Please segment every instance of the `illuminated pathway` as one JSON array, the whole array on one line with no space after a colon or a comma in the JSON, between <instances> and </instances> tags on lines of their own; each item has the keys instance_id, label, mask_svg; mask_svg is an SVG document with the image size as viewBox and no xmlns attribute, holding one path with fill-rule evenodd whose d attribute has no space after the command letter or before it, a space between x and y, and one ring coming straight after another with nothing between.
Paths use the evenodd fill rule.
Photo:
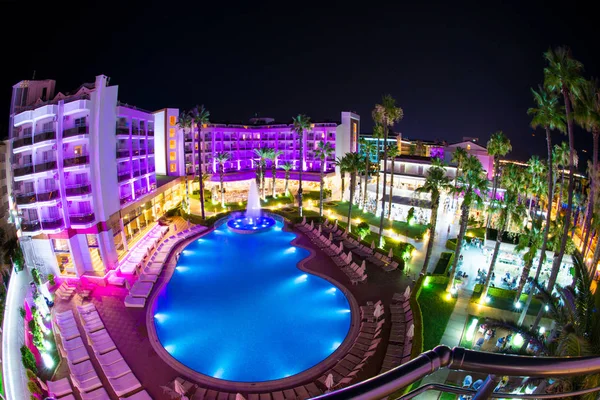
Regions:
<instances>
[{"instance_id":1,"label":"illuminated pathway","mask_svg":"<svg viewBox=\"0 0 600 400\"><path fill-rule=\"evenodd\" d=\"M27 388L27 382L26 375L21 360L20 348L24 343L24 325L18 309L23 305L31 277L26 269L18 273L12 272L10 280L6 301L2 340L2 367L3 371L5 400L30 399L30 394Z\"/></svg>"}]
</instances>

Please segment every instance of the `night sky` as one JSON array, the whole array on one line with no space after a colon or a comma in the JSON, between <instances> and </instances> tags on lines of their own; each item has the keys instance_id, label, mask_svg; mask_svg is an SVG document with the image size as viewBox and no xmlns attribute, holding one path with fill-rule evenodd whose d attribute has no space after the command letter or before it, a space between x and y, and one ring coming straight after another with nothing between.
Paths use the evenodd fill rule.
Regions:
<instances>
[{"instance_id":1,"label":"night sky","mask_svg":"<svg viewBox=\"0 0 600 400\"><path fill-rule=\"evenodd\" d=\"M478 137L485 144L493 131L503 130L514 144L511 158L526 159L531 154L545 155L545 136L541 130L533 134L526 111L532 104L529 89L542 82L543 52L550 46L566 44L572 48L574 57L584 63L587 77L600 75L600 41L589 3L533 3L479 2L474 4L410 2L381 7L377 1L356 8L351 1L328 5L305 2L264 4L256 2L235 3L230 1L177 3L173 1L111 2L89 5L85 1L69 7L58 2L0 1L0 31L4 57L1 90L1 107L8 112L12 84L31 78L34 70L38 79L56 79L58 90L67 92L103 73L111 78L109 83L119 85L119 100L150 110L171 107L187 108L204 103L215 122L244 122L256 113L287 123L294 114L305 113L315 120L339 120L341 110L353 110L362 116L362 132L372 131L371 110L385 92L391 94L404 110L405 118L394 128L410 139L459 141L464 135ZM577 131L576 144L579 151L590 146L590 133ZM554 142L564 140L556 133Z\"/></svg>"}]
</instances>

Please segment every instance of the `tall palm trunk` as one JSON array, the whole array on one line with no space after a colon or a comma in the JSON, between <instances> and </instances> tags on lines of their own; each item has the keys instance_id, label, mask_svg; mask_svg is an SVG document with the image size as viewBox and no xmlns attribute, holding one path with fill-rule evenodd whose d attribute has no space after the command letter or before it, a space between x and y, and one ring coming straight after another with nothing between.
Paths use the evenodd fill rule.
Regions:
<instances>
[{"instance_id":1,"label":"tall palm trunk","mask_svg":"<svg viewBox=\"0 0 600 400\"><path fill-rule=\"evenodd\" d=\"M267 200L266 199L266 169L267 171L266 164L266 160L261 167L262 172L261 176L262 196L263 201Z\"/></svg>"},{"instance_id":2,"label":"tall palm trunk","mask_svg":"<svg viewBox=\"0 0 600 400\"><path fill-rule=\"evenodd\" d=\"M272 196L274 200L276 193L276 164L275 159L272 164Z\"/></svg>"},{"instance_id":3,"label":"tall palm trunk","mask_svg":"<svg viewBox=\"0 0 600 400\"><path fill-rule=\"evenodd\" d=\"M373 211L374 215L378 214L377 213L378 203L379 194L380 174L379 167L380 169L380 139L378 134L377 141L376 160L377 164L376 189L375 204L375 208Z\"/></svg>"},{"instance_id":4,"label":"tall palm trunk","mask_svg":"<svg viewBox=\"0 0 600 400\"><path fill-rule=\"evenodd\" d=\"M455 258L451 268L449 272L449 281L447 286L446 291L450 291L453 285L454 279L454 275L457 268L462 248L462 242L464 238L467 227L470 208L463 199L461 207L461 213L459 233L457 239L456 247L455 252Z\"/></svg>"},{"instance_id":5,"label":"tall palm trunk","mask_svg":"<svg viewBox=\"0 0 600 400\"><path fill-rule=\"evenodd\" d=\"M574 143L573 121L571 117L571 104L568 92L564 87L563 89L563 93L566 117L568 127L569 149L569 177L568 192L567 209L565 214L565 218L563 230L563 234L558 255L554 260L551 273L549 279L547 289L548 293L552 293L565 251L569 230L572 212L572 208L575 182L574 177L575 170L574 159L575 148Z\"/></svg>"},{"instance_id":6,"label":"tall palm trunk","mask_svg":"<svg viewBox=\"0 0 600 400\"><path fill-rule=\"evenodd\" d=\"M367 185L370 169L370 154L367 154L365 168L366 166L365 173L365 178L363 198L363 205L362 209L366 212L367 208Z\"/></svg>"},{"instance_id":7,"label":"tall palm trunk","mask_svg":"<svg viewBox=\"0 0 600 400\"><path fill-rule=\"evenodd\" d=\"M356 171L352 171L350 174L350 196L348 208L348 221L347 219L348 232L351 232L351 224L352 208L354 193L356 185Z\"/></svg>"},{"instance_id":8,"label":"tall palm trunk","mask_svg":"<svg viewBox=\"0 0 600 400\"><path fill-rule=\"evenodd\" d=\"M456 171L454 181L454 188L452 206L454 207L456 201L458 197L457 188L458 182L457 180L459 176L460 166L461 166L460 163L457 163Z\"/></svg>"},{"instance_id":9,"label":"tall palm trunk","mask_svg":"<svg viewBox=\"0 0 600 400\"><path fill-rule=\"evenodd\" d=\"M537 282L545 260L551 221L552 201L554 190L554 185L555 181L553 177L552 145L550 128L546 127L547 152L548 156L547 160L548 166L547 176L548 194L548 199L546 221L543 237L540 256L534 281ZM534 291L532 287L529 293L526 303L519 319L518 325L520 326L523 322L527 314L528 309L532 301ZM529 273L527 273L525 279L528 277Z\"/></svg>"},{"instance_id":10,"label":"tall palm trunk","mask_svg":"<svg viewBox=\"0 0 600 400\"><path fill-rule=\"evenodd\" d=\"M203 147L204 141L202 135L201 125L202 124L198 123L198 136L199 136L198 140L199 144L198 148L199 156L199 166L198 171L199 187L200 191L199 195L201 208L201 213L202 219L206 218L205 212L204 197L204 186L202 177L203 173Z\"/></svg>"},{"instance_id":11,"label":"tall palm trunk","mask_svg":"<svg viewBox=\"0 0 600 400\"><path fill-rule=\"evenodd\" d=\"M224 192L224 165L222 164L220 164L220 171L219 169L220 175L221 196L221 207L224 208L225 208Z\"/></svg>"},{"instance_id":12,"label":"tall palm trunk","mask_svg":"<svg viewBox=\"0 0 600 400\"><path fill-rule=\"evenodd\" d=\"M591 272L590 276L593 278L596 271L596 267L598 263L600 260L600 238L597 242L593 255L591 267Z\"/></svg>"},{"instance_id":13,"label":"tall palm trunk","mask_svg":"<svg viewBox=\"0 0 600 400\"><path fill-rule=\"evenodd\" d=\"M298 194L298 200L299 216L302 217L303 215L303 197L302 180L302 176L304 164L303 149L304 151L303 140L303 132L301 131L298 136L299 144L300 142L300 156L299 154L300 162L299 160L300 165L298 179L299 183Z\"/></svg>"},{"instance_id":14,"label":"tall palm trunk","mask_svg":"<svg viewBox=\"0 0 600 400\"><path fill-rule=\"evenodd\" d=\"M535 173L532 177L532 186L531 184L532 191L531 195L529 199L529 203L528 210L527 219L529 220L533 219L531 217L531 212L534 196L534 192L533 194L534 189Z\"/></svg>"},{"instance_id":15,"label":"tall palm trunk","mask_svg":"<svg viewBox=\"0 0 600 400\"><path fill-rule=\"evenodd\" d=\"M432 209L430 223L431 228L430 231L430 235L427 247L426 252L424 263L421 272L422 276L427 273L428 266L431 256L435 239L438 212L440 196L439 192L432 192Z\"/></svg>"},{"instance_id":16,"label":"tall palm trunk","mask_svg":"<svg viewBox=\"0 0 600 400\"><path fill-rule=\"evenodd\" d=\"M516 303L520 301L520 298L524 288L524 286L531 270L533 263L533 257L532 257L525 262L524 267L521 274L517 288L514 302Z\"/></svg>"},{"instance_id":17,"label":"tall palm trunk","mask_svg":"<svg viewBox=\"0 0 600 400\"><path fill-rule=\"evenodd\" d=\"M494 159L494 175L492 193L490 199L491 202L495 200L496 196L498 183L499 167L499 156L495 156ZM486 224L486 229L489 229L491 220L491 214L492 213L488 212Z\"/></svg>"},{"instance_id":18,"label":"tall palm trunk","mask_svg":"<svg viewBox=\"0 0 600 400\"><path fill-rule=\"evenodd\" d=\"M345 191L345 177L346 173L341 171L340 170L341 178L341 199L343 202L343 198Z\"/></svg>"},{"instance_id":19,"label":"tall palm trunk","mask_svg":"<svg viewBox=\"0 0 600 400\"><path fill-rule=\"evenodd\" d=\"M324 181L324 169L323 162L320 164L322 164L320 170L320 195L319 210L319 214L322 218L323 214L323 201Z\"/></svg>"},{"instance_id":20,"label":"tall palm trunk","mask_svg":"<svg viewBox=\"0 0 600 400\"><path fill-rule=\"evenodd\" d=\"M590 235L592 214L594 213L595 194L597 189L596 187L597 183L596 181L598 156L598 150L600 130L594 128L592 133L593 135L593 148L592 169L593 171L590 184L590 190L585 220L584 221L585 238L583 242L583 259L585 260L588 251L591 246Z\"/></svg>"},{"instance_id":21,"label":"tall palm trunk","mask_svg":"<svg viewBox=\"0 0 600 400\"><path fill-rule=\"evenodd\" d=\"M392 166L390 180L390 190L389 199L388 216L388 220L391 220L392 202L393 194L393 190L394 170L394 160L392 160Z\"/></svg>"},{"instance_id":22,"label":"tall palm trunk","mask_svg":"<svg viewBox=\"0 0 600 400\"><path fill-rule=\"evenodd\" d=\"M482 291L481 298L482 301L485 301L491 280L491 279L495 266L500 249L502 241L502 237L507 226L508 220L508 214L504 221L501 225L497 233L497 237L491 261L488 269L485 283Z\"/></svg>"},{"instance_id":23,"label":"tall palm trunk","mask_svg":"<svg viewBox=\"0 0 600 400\"><path fill-rule=\"evenodd\" d=\"M288 195L289 191L289 175L290 175L289 171L285 171L285 195Z\"/></svg>"},{"instance_id":24,"label":"tall palm trunk","mask_svg":"<svg viewBox=\"0 0 600 400\"><path fill-rule=\"evenodd\" d=\"M382 194L381 207L382 209L380 218L379 231L379 244L380 246L384 243L382 242L383 236L383 228L385 213L385 204L387 173L387 146L385 146L385 142L387 144L388 128L386 124L384 127L384 149L383 161L384 169Z\"/></svg>"},{"instance_id":25,"label":"tall palm trunk","mask_svg":"<svg viewBox=\"0 0 600 400\"><path fill-rule=\"evenodd\" d=\"M562 171L560 171L560 178L561 176L558 198L558 202L556 211L557 219L559 215L560 214L560 210L562 206L562 196L564 189L564 172Z\"/></svg>"}]
</instances>

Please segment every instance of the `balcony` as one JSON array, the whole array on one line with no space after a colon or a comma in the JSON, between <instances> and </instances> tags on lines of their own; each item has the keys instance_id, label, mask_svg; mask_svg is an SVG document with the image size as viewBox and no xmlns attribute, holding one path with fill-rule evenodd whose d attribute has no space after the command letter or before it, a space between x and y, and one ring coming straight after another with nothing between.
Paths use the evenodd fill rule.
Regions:
<instances>
[{"instance_id":1,"label":"balcony","mask_svg":"<svg viewBox=\"0 0 600 400\"><path fill-rule=\"evenodd\" d=\"M146 154L146 150L144 149L134 149L132 150L133 156L144 155Z\"/></svg>"},{"instance_id":2,"label":"balcony","mask_svg":"<svg viewBox=\"0 0 600 400\"><path fill-rule=\"evenodd\" d=\"M24 176L25 175L32 174L34 171L33 165L29 164L21 167L15 168L13 171L13 175L16 177Z\"/></svg>"},{"instance_id":3,"label":"balcony","mask_svg":"<svg viewBox=\"0 0 600 400\"><path fill-rule=\"evenodd\" d=\"M39 220L35 220L31 221L22 221L21 224L21 230L25 232L33 232L38 231L41 229L41 225Z\"/></svg>"},{"instance_id":4,"label":"balcony","mask_svg":"<svg viewBox=\"0 0 600 400\"><path fill-rule=\"evenodd\" d=\"M37 196L37 200L38 202L42 202L54 200L60 197L60 193L57 189L49 191L42 193L38 193Z\"/></svg>"},{"instance_id":5,"label":"balcony","mask_svg":"<svg viewBox=\"0 0 600 400\"><path fill-rule=\"evenodd\" d=\"M88 183L85 183L81 184L73 185L66 187L66 196L76 196L85 195L91 193L91 185Z\"/></svg>"},{"instance_id":6,"label":"balcony","mask_svg":"<svg viewBox=\"0 0 600 400\"><path fill-rule=\"evenodd\" d=\"M129 136L129 127L117 126L116 129L116 135L125 135Z\"/></svg>"},{"instance_id":7,"label":"balcony","mask_svg":"<svg viewBox=\"0 0 600 400\"><path fill-rule=\"evenodd\" d=\"M63 130L63 138L67 138L70 137L89 133L89 130L87 126L78 126L76 127L71 128Z\"/></svg>"},{"instance_id":8,"label":"balcony","mask_svg":"<svg viewBox=\"0 0 600 400\"><path fill-rule=\"evenodd\" d=\"M133 128L132 131L132 135L138 135L143 134L143 130L140 130L136 128Z\"/></svg>"},{"instance_id":9,"label":"balcony","mask_svg":"<svg viewBox=\"0 0 600 400\"><path fill-rule=\"evenodd\" d=\"M131 175L130 172L122 172L118 174L118 182L122 182L127 180L130 179Z\"/></svg>"},{"instance_id":10,"label":"balcony","mask_svg":"<svg viewBox=\"0 0 600 400\"><path fill-rule=\"evenodd\" d=\"M34 142L37 143L41 143L45 141L56 139L56 131L54 130L48 130L50 131L46 131L39 133L35 134L34 138Z\"/></svg>"},{"instance_id":11,"label":"balcony","mask_svg":"<svg viewBox=\"0 0 600 400\"><path fill-rule=\"evenodd\" d=\"M56 218L52 219L42 220L42 226L44 230L55 230L60 228L63 227L63 219L61 218Z\"/></svg>"},{"instance_id":12,"label":"balcony","mask_svg":"<svg viewBox=\"0 0 600 400\"><path fill-rule=\"evenodd\" d=\"M127 195L127 196L120 198L120 204L123 205L128 203L132 201L133 199L134 198L130 195Z\"/></svg>"},{"instance_id":13,"label":"balcony","mask_svg":"<svg viewBox=\"0 0 600 400\"><path fill-rule=\"evenodd\" d=\"M133 177L136 177L140 176L140 170L138 169L136 170L134 170L133 173Z\"/></svg>"},{"instance_id":14,"label":"balcony","mask_svg":"<svg viewBox=\"0 0 600 400\"><path fill-rule=\"evenodd\" d=\"M116 153L116 157L117 159L121 158L125 158L130 156L129 150L123 150L117 149Z\"/></svg>"},{"instance_id":15,"label":"balcony","mask_svg":"<svg viewBox=\"0 0 600 400\"><path fill-rule=\"evenodd\" d=\"M32 137L30 136L26 136L26 137L15 139L13 141L13 149L14 149L32 144Z\"/></svg>"},{"instance_id":16,"label":"balcony","mask_svg":"<svg viewBox=\"0 0 600 400\"><path fill-rule=\"evenodd\" d=\"M154 135L154 130L148 130L148 135L149 137L153 137Z\"/></svg>"},{"instance_id":17,"label":"balcony","mask_svg":"<svg viewBox=\"0 0 600 400\"><path fill-rule=\"evenodd\" d=\"M70 220L71 224L75 225L79 225L86 224L93 222L95 219L95 214L93 213L88 213L84 214L71 214L70 216Z\"/></svg>"},{"instance_id":18,"label":"balcony","mask_svg":"<svg viewBox=\"0 0 600 400\"><path fill-rule=\"evenodd\" d=\"M136 198L138 198L148 193L148 190L146 188L136 189L135 194Z\"/></svg>"},{"instance_id":19,"label":"balcony","mask_svg":"<svg viewBox=\"0 0 600 400\"><path fill-rule=\"evenodd\" d=\"M35 171L36 173L48 171L52 170L57 168L57 164L56 160L52 160L54 161L49 161L44 163L36 164L35 167Z\"/></svg>"},{"instance_id":20,"label":"balcony","mask_svg":"<svg viewBox=\"0 0 600 400\"><path fill-rule=\"evenodd\" d=\"M185 135L184 136L184 141L187 142L192 142L192 136L191 134L187 134Z\"/></svg>"},{"instance_id":21,"label":"balcony","mask_svg":"<svg viewBox=\"0 0 600 400\"><path fill-rule=\"evenodd\" d=\"M16 194L16 201L17 205L22 205L31 204L36 202L36 196L34 192L29 192L31 193Z\"/></svg>"},{"instance_id":22,"label":"balcony","mask_svg":"<svg viewBox=\"0 0 600 400\"><path fill-rule=\"evenodd\" d=\"M68 167L87 164L89 163L89 156L87 155L82 155L80 156L64 159L63 164L64 168Z\"/></svg>"}]
</instances>

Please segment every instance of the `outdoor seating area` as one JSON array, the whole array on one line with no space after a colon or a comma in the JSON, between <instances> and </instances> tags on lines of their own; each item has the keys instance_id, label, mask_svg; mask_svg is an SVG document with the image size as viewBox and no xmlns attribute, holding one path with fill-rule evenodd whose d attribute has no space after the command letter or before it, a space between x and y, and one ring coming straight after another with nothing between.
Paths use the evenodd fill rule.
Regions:
<instances>
[{"instance_id":1,"label":"outdoor seating area","mask_svg":"<svg viewBox=\"0 0 600 400\"><path fill-rule=\"evenodd\" d=\"M163 226L156 224L153 228L130 249L127 255L120 263L118 269L123 275L133 275L156 247L162 238L166 235L169 230L169 226Z\"/></svg>"}]
</instances>

